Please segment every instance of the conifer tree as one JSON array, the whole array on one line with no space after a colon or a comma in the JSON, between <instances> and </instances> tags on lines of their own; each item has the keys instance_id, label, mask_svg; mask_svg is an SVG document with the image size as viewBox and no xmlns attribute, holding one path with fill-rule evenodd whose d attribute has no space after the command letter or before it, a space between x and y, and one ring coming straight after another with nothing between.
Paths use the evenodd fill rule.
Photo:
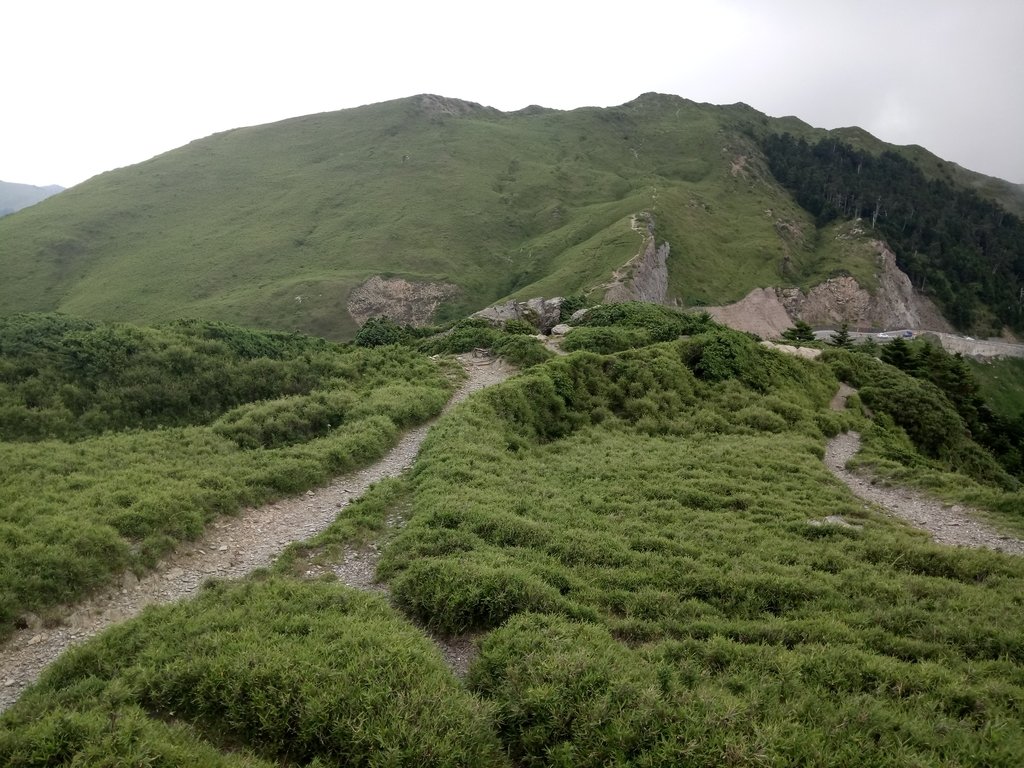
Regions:
<instances>
[{"instance_id":1,"label":"conifer tree","mask_svg":"<svg viewBox=\"0 0 1024 768\"><path fill-rule=\"evenodd\" d=\"M809 324L802 320L798 319L794 322L794 327L786 330L782 333L782 338L789 341L802 342L811 341L815 340L813 330Z\"/></svg>"},{"instance_id":2,"label":"conifer tree","mask_svg":"<svg viewBox=\"0 0 1024 768\"><path fill-rule=\"evenodd\" d=\"M839 330L833 333L830 343L834 346L847 349L852 349L854 344L848 328L848 323L843 322Z\"/></svg>"}]
</instances>

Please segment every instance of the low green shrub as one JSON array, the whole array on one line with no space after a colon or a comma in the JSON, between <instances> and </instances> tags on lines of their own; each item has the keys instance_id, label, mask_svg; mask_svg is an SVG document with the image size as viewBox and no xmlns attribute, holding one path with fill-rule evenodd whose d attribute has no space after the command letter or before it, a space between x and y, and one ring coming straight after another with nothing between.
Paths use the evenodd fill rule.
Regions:
<instances>
[{"instance_id":1,"label":"low green shrub","mask_svg":"<svg viewBox=\"0 0 1024 768\"><path fill-rule=\"evenodd\" d=\"M610 327L642 329L649 333L651 341L658 342L671 340L683 335L705 332L717 326L707 313L684 313L660 305L643 302L625 302L612 304L603 304L590 309L578 325L589 327Z\"/></svg>"},{"instance_id":2,"label":"low green shrub","mask_svg":"<svg viewBox=\"0 0 1024 768\"><path fill-rule=\"evenodd\" d=\"M456 634L471 629L485 629L497 626L516 613L554 608L560 603L558 591L528 571L510 564L479 562L466 555L455 561L449 558L416 560L392 579L392 593L397 605L410 615L424 622L428 628L447 634Z\"/></svg>"},{"instance_id":3,"label":"low green shrub","mask_svg":"<svg viewBox=\"0 0 1024 768\"><path fill-rule=\"evenodd\" d=\"M367 347L376 347L407 342L412 338L410 333L391 319L384 317L371 317L365 322L357 333L353 341L356 346Z\"/></svg>"},{"instance_id":4,"label":"low green shrub","mask_svg":"<svg viewBox=\"0 0 1024 768\"><path fill-rule=\"evenodd\" d=\"M541 341L533 336L511 335L497 341L493 348L496 353L513 365L521 369L525 369L544 362L552 358L554 353L547 349Z\"/></svg>"},{"instance_id":5,"label":"low green shrub","mask_svg":"<svg viewBox=\"0 0 1024 768\"><path fill-rule=\"evenodd\" d=\"M653 341L651 332L643 328L600 327L581 326L572 329L564 338L562 343L563 349L570 352L584 350L600 354L609 354L648 345Z\"/></svg>"},{"instance_id":6,"label":"low green shrub","mask_svg":"<svg viewBox=\"0 0 1024 768\"><path fill-rule=\"evenodd\" d=\"M491 348L502 335L501 331L492 326L489 322L480 318L468 318L458 322L449 330L437 336L421 341L418 348L427 354L460 354L470 352L478 348Z\"/></svg>"},{"instance_id":7,"label":"low green shrub","mask_svg":"<svg viewBox=\"0 0 1024 768\"><path fill-rule=\"evenodd\" d=\"M224 765L308 764L504 766L508 764L493 732L488 710L460 686L431 642L379 598L332 585L274 578L208 587L196 600L152 610L64 655L0 722L0 762L6 765L96 764L136 764L147 759L161 764Z\"/></svg>"},{"instance_id":8,"label":"low green shrub","mask_svg":"<svg viewBox=\"0 0 1024 768\"><path fill-rule=\"evenodd\" d=\"M537 327L525 320L515 318L504 321L503 329L506 333L516 335L535 335L538 331Z\"/></svg>"},{"instance_id":9,"label":"low green shrub","mask_svg":"<svg viewBox=\"0 0 1024 768\"><path fill-rule=\"evenodd\" d=\"M111 431L105 414L89 421L108 395L102 395L70 423L77 441L28 441L22 432L0 445L0 637L10 632L19 616L29 611L43 613L59 603L72 601L127 569L140 570L151 567L181 540L196 538L212 518L284 495L305 491L334 475L372 462L394 444L400 430L438 414L462 372L399 345L365 349L335 346L296 336L257 333L218 324L184 323L159 330L97 325L41 315L20 322L0 321L0 342L11 355L0 362L17 369L14 391L31 378L24 365L61 377L74 370L64 358L80 344L92 351L90 374L93 383L135 376L167 362L158 345L170 337L194 341L190 359L194 369L217 373L220 390L207 394L218 407L186 415L195 425ZM279 370L305 378L304 382L262 382L275 397L229 407L226 393L255 392L232 377L247 378L259 370ZM150 384L174 386L187 379L168 368ZM126 369L120 372L102 368L124 358ZM38 350L27 343L31 331L41 333ZM126 405L114 419L128 418L133 409ZM26 414L32 411L23 404L9 407ZM122 386L119 398L136 390ZM94 427L104 434L88 434Z\"/></svg>"},{"instance_id":10,"label":"low green shrub","mask_svg":"<svg viewBox=\"0 0 1024 768\"><path fill-rule=\"evenodd\" d=\"M151 328L73 320L51 315L18 315L0 319L0 435L4 440L79 439L105 431L203 424L242 404L270 398L310 393L331 376L351 382L365 378L367 357L348 348L308 336L253 331L223 324L188 321Z\"/></svg>"}]
</instances>

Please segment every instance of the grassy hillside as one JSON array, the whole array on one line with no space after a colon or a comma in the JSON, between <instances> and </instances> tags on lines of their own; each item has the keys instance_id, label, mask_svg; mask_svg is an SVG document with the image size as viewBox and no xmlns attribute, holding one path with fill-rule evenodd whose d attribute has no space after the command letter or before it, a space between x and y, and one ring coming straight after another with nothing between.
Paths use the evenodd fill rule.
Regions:
<instances>
[{"instance_id":1,"label":"grassy hillside","mask_svg":"<svg viewBox=\"0 0 1024 768\"><path fill-rule=\"evenodd\" d=\"M1016 358L1007 358L986 362L967 361L979 384L981 393L993 411L1004 418L1013 419L1024 419L1024 360Z\"/></svg>"},{"instance_id":2,"label":"grassy hillside","mask_svg":"<svg viewBox=\"0 0 1024 768\"><path fill-rule=\"evenodd\" d=\"M182 540L195 539L212 519L264 501L311 488L336 474L368 463L392 447L400 430L438 413L450 394L454 373L405 348L362 349L295 335L260 333L216 323L182 323L156 328L101 324L48 315L10 317L0 321L0 638L25 611L44 613L55 605L78 598L128 569L143 571Z\"/></svg>"},{"instance_id":3,"label":"grassy hillside","mask_svg":"<svg viewBox=\"0 0 1024 768\"><path fill-rule=\"evenodd\" d=\"M533 108L510 114L455 100L423 96L230 131L202 139L141 164L103 174L48 201L0 221L1 303L7 311L61 311L101 319L154 322L192 316L350 339L357 327L347 310L350 292L372 275L455 285L459 291L440 306L439 319L453 319L501 298L588 292L599 298L602 284L641 247L642 237L629 227L632 214L653 213L656 239L670 242L669 298L689 304L722 303L739 299L754 286L809 285L838 273L872 274L855 243L847 267L846 244L817 231L813 219L774 181L750 132L800 126L796 120L773 121L745 105L714 106L648 93L621 107L564 112Z\"/></svg>"},{"instance_id":4,"label":"grassy hillside","mask_svg":"<svg viewBox=\"0 0 1024 768\"><path fill-rule=\"evenodd\" d=\"M313 541L292 549L276 568L238 584L215 584L193 602L155 609L69 653L0 720L0 762L36 764L98 761L192 765L516 765L549 766L1017 765L1023 752L1024 646L1019 610L1024 563L1007 555L942 547L855 499L821 462L825 440L844 428L862 431L877 456L903 451L922 470L972 483L918 450L891 417L828 409L840 375L874 375L875 389L913 387L911 376L859 353L838 352L827 363L786 357L706 322L628 306L602 311L587 328L629 331L637 347L612 356L583 351L541 365L460 405L432 431L410 476L380 484ZM323 581L302 581L310 560L326 564L396 513L407 519L385 550L378 574L390 583L394 605ZM464 682L446 670L422 627L444 633L473 630L481 649ZM1020 495L989 488L1007 518L1020 515ZM930 404L940 422L956 410L938 393ZM852 526L819 523L839 514ZM649 343L674 331L691 337Z\"/></svg>"}]
</instances>

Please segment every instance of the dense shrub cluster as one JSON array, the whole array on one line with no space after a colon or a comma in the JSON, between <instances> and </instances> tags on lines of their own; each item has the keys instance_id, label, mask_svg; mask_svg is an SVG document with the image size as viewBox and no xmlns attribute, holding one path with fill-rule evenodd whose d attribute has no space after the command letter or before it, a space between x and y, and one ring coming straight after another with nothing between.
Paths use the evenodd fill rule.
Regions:
<instances>
[{"instance_id":1,"label":"dense shrub cluster","mask_svg":"<svg viewBox=\"0 0 1024 768\"><path fill-rule=\"evenodd\" d=\"M651 335L652 341L668 341L683 335L693 334L708 330L716 325L706 313L684 313L664 306L642 302L622 302L624 303L605 304L590 308L578 325L590 327L602 327L639 328L647 330Z\"/></svg>"},{"instance_id":2,"label":"dense shrub cluster","mask_svg":"<svg viewBox=\"0 0 1024 768\"><path fill-rule=\"evenodd\" d=\"M105 431L203 424L242 404L284 396L305 395L328 386L369 386L394 374L396 361L384 355L374 358L351 348L300 335L260 332L219 323L188 321L152 328L103 324L52 315L18 315L0 319L0 438L7 440L77 439Z\"/></svg>"},{"instance_id":3,"label":"dense shrub cluster","mask_svg":"<svg viewBox=\"0 0 1024 768\"><path fill-rule=\"evenodd\" d=\"M503 330L480 318L469 318L458 322L449 331L418 343L417 348L428 354L461 354L480 349L489 349L517 367L526 368L550 359L554 355L533 335L537 330L523 321L508 321Z\"/></svg>"}]
</instances>

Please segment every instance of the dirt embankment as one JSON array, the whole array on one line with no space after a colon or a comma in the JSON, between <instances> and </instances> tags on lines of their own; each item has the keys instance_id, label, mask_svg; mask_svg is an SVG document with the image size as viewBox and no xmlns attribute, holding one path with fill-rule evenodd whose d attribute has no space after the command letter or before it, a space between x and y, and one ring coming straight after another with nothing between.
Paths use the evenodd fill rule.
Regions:
<instances>
[{"instance_id":1,"label":"dirt embankment","mask_svg":"<svg viewBox=\"0 0 1024 768\"><path fill-rule=\"evenodd\" d=\"M738 330L754 333L764 338L779 338L786 329L792 327L793 322L780 300L774 288L755 288L740 301L729 305L703 307L719 323Z\"/></svg>"},{"instance_id":2,"label":"dirt embankment","mask_svg":"<svg viewBox=\"0 0 1024 768\"><path fill-rule=\"evenodd\" d=\"M852 328L902 328L947 332L952 329L932 301L916 292L906 274L897 267L893 252L882 241L873 241L878 254L878 288L873 295L850 276L832 278L811 288L806 294L799 288L755 288L740 301L729 305L704 307L717 321L734 328L755 333L765 338L777 338L798 319L818 327L837 327L845 322Z\"/></svg>"}]
</instances>

